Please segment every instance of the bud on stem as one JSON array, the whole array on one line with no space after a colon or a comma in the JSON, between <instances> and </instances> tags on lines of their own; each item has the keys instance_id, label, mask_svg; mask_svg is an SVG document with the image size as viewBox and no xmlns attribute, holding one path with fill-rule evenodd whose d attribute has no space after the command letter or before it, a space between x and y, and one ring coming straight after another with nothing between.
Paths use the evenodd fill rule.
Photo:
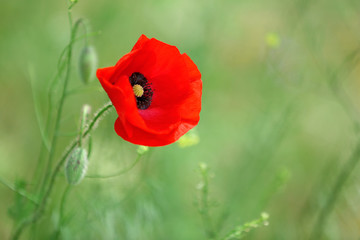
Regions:
<instances>
[{"instance_id":1,"label":"bud on stem","mask_svg":"<svg viewBox=\"0 0 360 240\"><path fill-rule=\"evenodd\" d=\"M75 185L81 182L81 181L84 177L86 173L88 165L87 152L85 149L78 147L71 152L66 161L65 170L65 174L67 182L72 185Z\"/></svg>"},{"instance_id":2,"label":"bud on stem","mask_svg":"<svg viewBox=\"0 0 360 240\"><path fill-rule=\"evenodd\" d=\"M82 81L86 84L88 84L92 79L95 75L96 70L97 66L97 55L95 50L94 47L86 45L82 50L80 54L79 65L80 76Z\"/></svg>"}]
</instances>

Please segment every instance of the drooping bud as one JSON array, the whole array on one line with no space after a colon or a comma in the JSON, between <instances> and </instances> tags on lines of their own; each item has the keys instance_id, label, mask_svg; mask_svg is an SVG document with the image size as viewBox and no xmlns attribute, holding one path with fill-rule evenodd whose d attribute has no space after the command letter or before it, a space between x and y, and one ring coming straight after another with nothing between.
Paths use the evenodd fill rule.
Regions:
<instances>
[{"instance_id":1,"label":"drooping bud","mask_svg":"<svg viewBox=\"0 0 360 240\"><path fill-rule=\"evenodd\" d=\"M85 84L87 84L94 78L97 66L97 55L94 47L90 46L85 46L82 50L80 54L79 65L80 76L82 80Z\"/></svg>"},{"instance_id":2,"label":"drooping bud","mask_svg":"<svg viewBox=\"0 0 360 240\"><path fill-rule=\"evenodd\" d=\"M81 181L84 177L86 173L88 164L87 153L85 149L77 147L71 152L66 161L65 170L65 175L67 180L69 184L74 185L80 183Z\"/></svg>"}]
</instances>

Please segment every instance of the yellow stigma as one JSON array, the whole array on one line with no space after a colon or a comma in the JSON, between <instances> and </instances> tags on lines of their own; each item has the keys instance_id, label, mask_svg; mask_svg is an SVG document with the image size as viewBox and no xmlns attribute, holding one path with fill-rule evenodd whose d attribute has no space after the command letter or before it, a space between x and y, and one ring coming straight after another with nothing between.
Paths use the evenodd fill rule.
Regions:
<instances>
[{"instance_id":1,"label":"yellow stigma","mask_svg":"<svg viewBox=\"0 0 360 240\"><path fill-rule=\"evenodd\" d=\"M137 84L136 83L133 87L133 91L136 97L141 97L143 95L144 91L143 87L141 85Z\"/></svg>"}]
</instances>

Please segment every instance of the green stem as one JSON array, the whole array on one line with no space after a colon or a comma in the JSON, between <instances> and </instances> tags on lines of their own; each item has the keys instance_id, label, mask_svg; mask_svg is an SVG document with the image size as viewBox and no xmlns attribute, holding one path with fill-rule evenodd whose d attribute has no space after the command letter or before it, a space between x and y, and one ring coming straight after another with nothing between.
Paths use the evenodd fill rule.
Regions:
<instances>
[{"instance_id":1,"label":"green stem","mask_svg":"<svg viewBox=\"0 0 360 240\"><path fill-rule=\"evenodd\" d=\"M71 186L72 185L68 184L64 192L61 200L60 209L60 226L62 225L64 217L65 205L68 194L71 188Z\"/></svg>"},{"instance_id":2,"label":"green stem","mask_svg":"<svg viewBox=\"0 0 360 240\"><path fill-rule=\"evenodd\" d=\"M351 174L354 170L358 163L360 159L360 140L359 140L352 154L348 160L342 168L333 186L330 194L327 201L324 206L321 210L319 214L313 229L310 239L318 240L321 239L322 234L324 226L328 217L331 213L343 187Z\"/></svg>"},{"instance_id":3,"label":"green stem","mask_svg":"<svg viewBox=\"0 0 360 240\"><path fill-rule=\"evenodd\" d=\"M58 163L53 172L51 176L50 181L43 197L40 203L33 214L28 218L21 222L16 229L12 238L14 240L19 239L20 236L25 227L35 222L43 215L46 204L51 193L57 176L62 166L66 160L68 156L74 149L79 143L79 139L76 139L71 145ZM93 129L95 125L102 115L106 112L113 106L112 103L108 103L96 113L94 117L87 128L83 134L83 138L87 137Z\"/></svg>"},{"instance_id":4,"label":"green stem","mask_svg":"<svg viewBox=\"0 0 360 240\"><path fill-rule=\"evenodd\" d=\"M82 109L82 113L80 125L79 134L79 146L81 149L83 142L83 137L82 139L83 133L83 132L86 126L86 122L90 111L90 106L86 105L84 105Z\"/></svg>"},{"instance_id":5,"label":"green stem","mask_svg":"<svg viewBox=\"0 0 360 240\"><path fill-rule=\"evenodd\" d=\"M87 33L83 35L79 36L81 37L76 38L65 46L65 47L62 51L58 60L58 61L57 65L59 70L61 67L61 63L64 56L70 45L80 40L85 39L85 45L89 44L87 38L91 36L96 36L101 34L101 32L99 31L97 32L93 32Z\"/></svg>"},{"instance_id":6,"label":"green stem","mask_svg":"<svg viewBox=\"0 0 360 240\"><path fill-rule=\"evenodd\" d=\"M50 82L51 82L48 93L48 109L46 119L44 134L48 135L50 127L52 108L52 103L51 98L52 86L56 79L60 77L60 74L65 66L65 64L62 64L57 70L56 74L55 75ZM39 186L39 181L41 181L41 174L38 174L41 172L42 168L45 151L46 150L50 151L50 147L46 146L44 141L42 141L42 143L40 147L40 150L37 162L33 176L34 181L33 181L35 186Z\"/></svg>"},{"instance_id":7,"label":"green stem","mask_svg":"<svg viewBox=\"0 0 360 240\"><path fill-rule=\"evenodd\" d=\"M56 231L55 235L55 239L59 239L61 233L61 229L64 223L64 218L65 204L69 193L72 186L69 184L68 184L64 191L61 199L60 208L60 216L58 228Z\"/></svg>"},{"instance_id":8,"label":"green stem","mask_svg":"<svg viewBox=\"0 0 360 240\"><path fill-rule=\"evenodd\" d=\"M60 126L60 122L66 95L67 88L70 76L71 70L72 47L72 42L73 42L76 35L77 30L82 20L81 19L77 20L73 27L72 21L72 17L70 9L68 12L69 23L71 28L70 42L67 57L67 69L65 77L64 84L61 95L55 121L54 133L52 138L50 151L45 171L45 175L41 186L41 192L42 194L44 188L45 188L47 182L50 174L50 169L52 168L52 164L58 140L58 135L56 134L58 131Z\"/></svg>"},{"instance_id":9,"label":"green stem","mask_svg":"<svg viewBox=\"0 0 360 240\"><path fill-rule=\"evenodd\" d=\"M103 176L101 175L92 175L86 176L86 178L95 179L106 179L116 177L121 175L131 170L139 161L142 155L143 154L138 154L137 157L133 163L128 167L124 169L119 171L119 172L112 174Z\"/></svg>"},{"instance_id":10,"label":"green stem","mask_svg":"<svg viewBox=\"0 0 360 240\"><path fill-rule=\"evenodd\" d=\"M209 196L208 168L206 164L201 163L200 166L200 172L202 180L202 185L200 195L199 210L204 225L206 236L207 234L208 239L216 239L217 234L213 226L212 219L210 215Z\"/></svg>"}]
</instances>

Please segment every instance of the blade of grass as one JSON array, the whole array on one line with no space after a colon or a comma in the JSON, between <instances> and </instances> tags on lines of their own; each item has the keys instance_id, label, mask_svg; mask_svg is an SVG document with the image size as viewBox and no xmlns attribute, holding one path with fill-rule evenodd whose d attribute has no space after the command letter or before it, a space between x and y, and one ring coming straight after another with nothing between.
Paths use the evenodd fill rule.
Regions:
<instances>
[{"instance_id":1,"label":"blade of grass","mask_svg":"<svg viewBox=\"0 0 360 240\"><path fill-rule=\"evenodd\" d=\"M9 183L0 177L0 183L7 187L14 192L22 196L34 204L37 205L39 204L38 200L34 197L30 195L30 194L23 190L18 189L13 185Z\"/></svg>"},{"instance_id":2,"label":"blade of grass","mask_svg":"<svg viewBox=\"0 0 360 240\"><path fill-rule=\"evenodd\" d=\"M42 115L40 112L40 105L38 100L37 99L36 95L34 79L35 79L34 75L34 70L33 68L29 66L28 69L29 76L29 80L31 88L34 105L35 114L36 118L39 128L41 136L42 141L48 152L50 149L50 145L48 137L47 139L44 123L41 116Z\"/></svg>"}]
</instances>

